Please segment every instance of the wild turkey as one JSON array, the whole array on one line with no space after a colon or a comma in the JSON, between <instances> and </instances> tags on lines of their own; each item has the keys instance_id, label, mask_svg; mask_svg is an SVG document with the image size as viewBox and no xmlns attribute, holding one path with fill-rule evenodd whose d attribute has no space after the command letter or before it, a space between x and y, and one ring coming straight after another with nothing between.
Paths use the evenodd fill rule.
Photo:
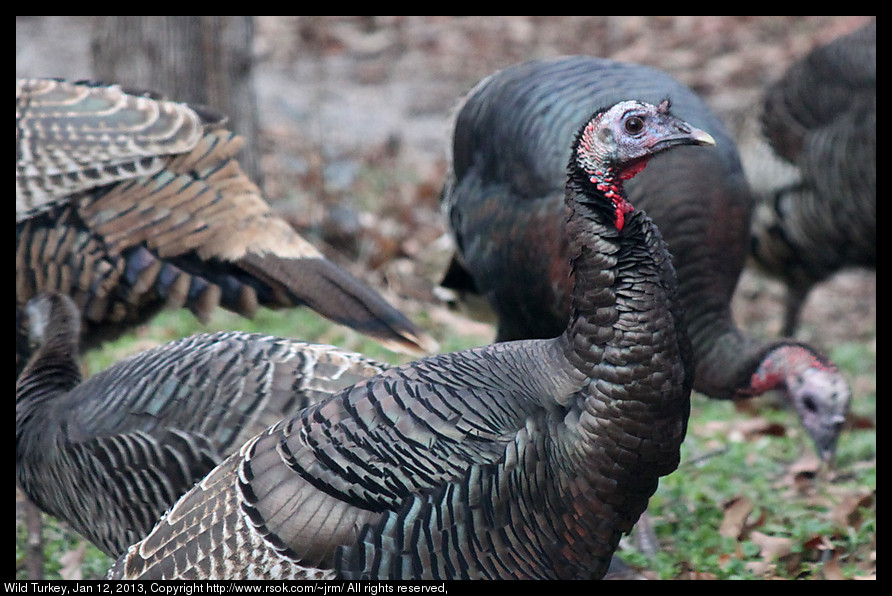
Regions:
<instances>
[{"instance_id":1,"label":"wild turkey","mask_svg":"<svg viewBox=\"0 0 892 596\"><path fill-rule=\"evenodd\" d=\"M83 381L78 360L79 312L69 297L60 294L41 294L28 302L29 327L37 347L16 385L16 475L22 489L39 508L66 522L110 556L120 556L130 545L145 537L165 511L228 455L282 417L385 369L386 365L332 347L238 332L207 334L187 338L135 355Z\"/></svg>"},{"instance_id":2,"label":"wild turkey","mask_svg":"<svg viewBox=\"0 0 892 596\"><path fill-rule=\"evenodd\" d=\"M628 100L596 112L575 139L567 171L568 227L576 276L572 315L564 333L553 339L510 342L431 357L387 370L282 421L248 442L178 502L145 540L135 545L114 565L110 577L403 578L588 578L603 576L621 534L632 528L662 476L676 468L689 414L690 351L676 300L674 269L656 226L624 200L623 181L641 169L652 155L677 145L713 143L711 136L669 115L667 102L656 106Z\"/></svg>"},{"instance_id":3,"label":"wild turkey","mask_svg":"<svg viewBox=\"0 0 892 596\"><path fill-rule=\"evenodd\" d=\"M791 336L797 328L801 309L812 287L842 269L849 267L876 268L877 221L876 217L877 75L876 21L813 51L793 66L766 92L761 120L764 141L774 150L768 159L779 160L790 168L791 180L777 180L766 177L766 162L746 163L759 199L753 222L751 252L755 265L785 282L788 292L783 332Z\"/></svg>"},{"instance_id":4,"label":"wild turkey","mask_svg":"<svg viewBox=\"0 0 892 596\"><path fill-rule=\"evenodd\" d=\"M259 307L308 306L325 317L369 335L392 348L417 353L434 349L431 339L369 287L326 258L272 211L257 187L242 173L235 156L243 140L223 127L226 118L207 109L167 101L152 95L127 92L118 86L48 80L16 80L16 374L28 359L29 348L22 310L29 299L46 290L70 294L81 311L84 347L92 347L146 320L165 305L186 306L202 320L218 305L249 317Z\"/></svg>"},{"instance_id":5,"label":"wild turkey","mask_svg":"<svg viewBox=\"0 0 892 596\"><path fill-rule=\"evenodd\" d=\"M628 185L629 196L655 221L672 253L695 356L695 389L712 398L727 399L757 395L777 387L793 405L822 457L831 458L851 399L848 385L830 361L805 344L786 339L764 340L749 336L732 321L731 300L746 258L749 224L753 200L743 174L734 141L721 121L694 92L657 68L586 56L568 56L513 65L483 80L469 94L456 117L453 144L453 170L441 197L458 248L442 284L460 293L477 292L486 299L498 316L498 341L559 335L570 311L571 272L566 263L571 249L565 235L560 149L594 104L610 103L626 96L653 102L670 95L677 116L714 133L718 146L705 149L683 147L658 157Z\"/></svg>"}]
</instances>

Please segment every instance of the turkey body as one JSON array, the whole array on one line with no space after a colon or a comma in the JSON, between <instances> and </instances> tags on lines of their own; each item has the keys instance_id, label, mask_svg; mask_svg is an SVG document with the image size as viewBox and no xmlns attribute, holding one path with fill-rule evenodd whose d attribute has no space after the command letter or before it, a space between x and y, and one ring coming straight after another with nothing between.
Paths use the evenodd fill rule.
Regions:
<instances>
[{"instance_id":1,"label":"turkey body","mask_svg":"<svg viewBox=\"0 0 892 596\"><path fill-rule=\"evenodd\" d=\"M798 325L801 309L812 287L844 268L857 266L876 270L876 156L877 134L876 63L876 21L864 27L814 50L795 65L765 93L760 131L773 152L769 159L780 160L787 166L789 179L776 179L763 175L767 165L761 161L746 164L759 198L752 228L751 254L756 265L785 283L788 292L784 327L785 334L793 334Z\"/></svg>"},{"instance_id":2,"label":"turkey body","mask_svg":"<svg viewBox=\"0 0 892 596\"><path fill-rule=\"evenodd\" d=\"M78 360L79 312L69 297L59 294L41 294L28 302L29 327L37 347L16 385L16 474L20 487L40 509L63 520L107 554L116 557L145 536L176 500L246 441L290 413L386 369L386 365L331 347L248 333L228 332L193 336L130 357L83 381Z\"/></svg>"},{"instance_id":3,"label":"turkey body","mask_svg":"<svg viewBox=\"0 0 892 596\"><path fill-rule=\"evenodd\" d=\"M259 190L243 173L235 156L243 140L224 127L225 118L211 110L168 101L152 95L130 93L117 86L40 79L16 81L16 336L17 376L29 356L24 309L28 300L42 292L60 292L71 296L82 313L83 347L93 347L149 319L164 306L185 306L204 321L218 305L248 317L259 307L308 306L331 320L354 328L393 348L416 353L431 349L433 341L373 290L325 257L272 211Z\"/></svg>"},{"instance_id":4,"label":"turkey body","mask_svg":"<svg viewBox=\"0 0 892 596\"><path fill-rule=\"evenodd\" d=\"M229 577L252 578L597 578L604 574L621 535L632 528L662 476L676 468L689 414L691 355L676 295L674 270L662 239L649 218L626 203L621 184L654 154L684 144L709 144L712 137L669 115L667 102L658 106L630 101L597 111L575 139L566 176L570 253L576 276L570 317L564 331L555 338L515 341L431 357L389 369L286 418L248 442L184 496L143 541L131 547L110 572L112 578Z\"/></svg>"},{"instance_id":5,"label":"turkey body","mask_svg":"<svg viewBox=\"0 0 892 596\"><path fill-rule=\"evenodd\" d=\"M713 398L724 399L755 395L777 387L784 389L824 458L833 452L850 400L848 387L831 362L810 347L787 339L766 341L749 336L734 324L730 302L746 259L753 200L732 135L698 95L662 71L650 67L587 56L568 56L513 65L484 79L466 97L456 117L453 139L453 167L442 194L443 206L457 251L441 284L457 292L483 296L497 315L497 340L556 337L563 330L569 314L573 279L567 256L571 248L565 229L561 149L594 106L629 96L653 103L668 95L679 117L714 134L716 147L682 147L655 157L644 171L626 183L631 202L654 219L672 254L695 357L695 389ZM803 370L817 371L806 384L801 382Z\"/></svg>"}]
</instances>

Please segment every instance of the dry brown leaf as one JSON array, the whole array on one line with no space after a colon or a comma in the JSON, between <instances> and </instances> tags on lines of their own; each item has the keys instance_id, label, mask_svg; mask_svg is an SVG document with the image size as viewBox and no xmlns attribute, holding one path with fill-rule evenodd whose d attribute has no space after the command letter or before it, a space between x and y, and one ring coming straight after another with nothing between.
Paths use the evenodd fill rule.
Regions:
<instances>
[{"instance_id":1,"label":"dry brown leaf","mask_svg":"<svg viewBox=\"0 0 892 596\"><path fill-rule=\"evenodd\" d=\"M732 538L738 538L742 535L746 525L746 521L753 509L752 503L744 497L738 497L725 503L723 507L724 511L724 516L721 524L719 528L719 535Z\"/></svg>"},{"instance_id":2,"label":"dry brown leaf","mask_svg":"<svg viewBox=\"0 0 892 596\"><path fill-rule=\"evenodd\" d=\"M821 461L817 454L810 450L805 452L801 458L789 466L778 484L779 487L792 489L798 495L806 495L814 493L817 483L818 485L825 470Z\"/></svg>"},{"instance_id":3,"label":"dry brown leaf","mask_svg":"<svg viewBox=\"0 0 892 596\"><path fill-rule=\"evenodd\" d=\"M863 520L859 509L863 507L868 507L873 504L875 495L872 491L871 493L849 495L844 497L840 503L834 507L830 514L831 519L836 523L843 527L849 527L858 528Z\"/></svg>"},{"instance_id":4,"label":"dry brown leaf","mask_svg":"<svg viewBox=\"0 0 892 596\"><path fill-rule=\"evenodd\" d=\"M825 580L842 580L846 579L841 569L838 555L833 555L835 556L823 564L822 571Z\"/></svg>"},{"instance_id":5,"label":"dry brown leaf","mask_svg":"<svg viewBox=\"0 0 892 596\"><path fill-rule=\"evenodd\" d=\"M753 531L750 536L751 541L760 548L760 555L767 561L776 561L788 555L792 552L793 540L787 537L771 536L758 531Z\"/></svg>"},{"instance_id":6,"label":"dry brown leaf","mask_svg":"<svg viewBox=\"0 0 892 596\"><path fill-rule=\"evenodd\" d=\"M834 546L832 540L828 537L821 534L803 542L803 547L808 550L825 551L834 552Z\"/></svg>"},{"instance_id":7,"label":"dry brown leaf","mask_svg":"<svg viewBox=\"0 0 892 596\"><path fill-rule=\"evenodd\" d=\"M749 572L755 576L762 577L764 578L772 574L775 568L774 564L768 561L750 561L746 563L745 567Z\"/></svg>"}]
</instances>

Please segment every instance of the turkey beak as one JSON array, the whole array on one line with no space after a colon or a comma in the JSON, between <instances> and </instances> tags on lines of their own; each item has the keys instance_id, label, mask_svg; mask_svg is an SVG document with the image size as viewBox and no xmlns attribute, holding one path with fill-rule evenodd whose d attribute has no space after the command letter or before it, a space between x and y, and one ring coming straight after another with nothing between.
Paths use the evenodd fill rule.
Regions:
<instances>
[{"instance_id":1,"label":"turkey beak","mask_svg":"<svg viewBox=\"0 0 892 596\"><path fill-rule=\"evenodd\" d=\"M673 146L686 145L709 146L715 146L716 143L713 137L705 131L683 123L678 129L678 133L669 135L659 138L653 146L653 150L661 151Z\"/></svg>"},{"instance_id":2,"label":"turkey beak","mask_svg":"<svg viewBox=\"0 0 892 596\"><path fill-rule=\"evenodd\" d=\"M690 138L693 144L704 146L715 146L716 142L712 136L704 130L693 128L690 134Z\"/></svg>"}]
</instances>

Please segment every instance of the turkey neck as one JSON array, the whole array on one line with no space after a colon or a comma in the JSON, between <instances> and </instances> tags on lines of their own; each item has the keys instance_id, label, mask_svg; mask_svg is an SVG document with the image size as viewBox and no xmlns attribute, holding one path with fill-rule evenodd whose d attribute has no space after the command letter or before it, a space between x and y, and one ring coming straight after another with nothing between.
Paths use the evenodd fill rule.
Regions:
<instances>
[{"instance_id":1,"label":"turkey neck","mask_svg":"<svg viewBox=\"0 0 892 596\"><path fill-rule=\"evenodd\" d=\"M49 313L41 343L37 348L16 383L16 421L17 449L26 428L54 428L36 424L31 418L48 415L44 404L71 390L81 382L83 378L78 361L80 327L77 315L55 301Z\"/></svg>"},{"instance_id":2,"label":"turkey neck","mask_svg":"<svg viewBox=\"0 0 892 596\"><path fill-rule=\"evenodd\" d=\"M563 418L574 444L565 452L570 464L558 481L563 491L579 495L574 507L592 513L579 523L593 542L583 551L612 553L621 535L631 530L657 486L658 478L677 469L687 424L692 376L691 351L676 304L674 270L659 232L644 213L619 206L605 197L577 196L583 190L570 186L567 200L571 263L575 276L570 320L564 333L553 341L569 366L588 379L573 399L577 410ZM596 575L605 571L608 560L597 563L586 561L579 567L597 569ZM622 230L616 225L615 213L624 208ZM609 527L602 527L603 519L611 520Z\"/></svg>"},{"instance_id":3,"label":"turkey neck","mask_svg":"<svg viewBox=\"0 0 892 596\"><path fill-rule=\"evenodd\" d=\"M675 273L667 250L657 228L644 213L633 209L627 214L621 230L616 224L613 201L578 183L573 183L572 175L567 197L569 250L574 282L569 323L562 337L563 349L568 361L585 374L619 386L660 373L659 367L681 362L689 369L682 346L688 341L678 318Z\"/></svg>"}]
</instances>

